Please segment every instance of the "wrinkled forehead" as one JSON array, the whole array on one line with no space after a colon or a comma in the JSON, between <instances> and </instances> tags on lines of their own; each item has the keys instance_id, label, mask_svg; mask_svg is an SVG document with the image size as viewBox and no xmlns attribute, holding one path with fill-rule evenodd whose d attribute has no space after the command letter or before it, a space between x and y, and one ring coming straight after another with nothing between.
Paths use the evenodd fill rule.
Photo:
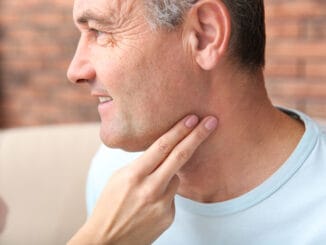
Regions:
<instances>
[{"instance_id":1,"label":"wrinkled forehead","mask_svg":"<svg viewBox=\"0 0 326 245\"><path fill-rule=\"evenodd\" d=\"M77 19L86 14L91 12L102 14L106 14L111 16L114 15L115 17L128 15L136 5L140 5L140 1L134 0L75 0L74 3L73 11L74 19Z\"/></svg>"}]
</instances>

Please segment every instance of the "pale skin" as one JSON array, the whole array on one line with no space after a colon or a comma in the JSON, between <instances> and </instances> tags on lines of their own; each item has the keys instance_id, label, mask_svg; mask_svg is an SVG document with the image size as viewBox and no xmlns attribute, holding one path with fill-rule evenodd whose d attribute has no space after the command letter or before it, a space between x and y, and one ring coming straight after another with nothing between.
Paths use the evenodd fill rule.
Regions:
<instances>
[{"instance_id":1,"label":"pale skin","mask_svg":"<svg viewBox=\"0 0 326 245\"><path fill-rule=\"evenodd\" d=\"M185 17L184 24L177 30L170 32L162 30L152 31L145 19L141 1L75 0L74 19L82 34L77 51L68 72L68 77L74 82L86 82L90 85L95 96L110 95L113 99L110 107L104 107L100 110L101 122L101 138L106 145L133 151L145 150L143 156L116 173L109 181L91 217L68 244L149 244L171 225L175 213L173 199L176 193L190 199L202 202L216 202L228 200L241 195L253 189L273 174L287 159L298 143L304 131L302 123L291 118L274 107L269 100L265 88L262 68L249 72L231 61L228 53L231 30L231 22L229 12L221 0L200 0L190 10ZM94 28L91 20L77 21L88 9L99 9L109 8L119 16L128 16L128 21L118 21L116 26L101 31L110 30L110 35L104 33L96 37L96 44L89 36L89 29ZM181 119L191 114L196 115L200 122L194 129L185 126L185 119L177 123ZM218 117L218 130L205 130L204 124L209 120L211 125L215 125Z\"/></svg>"}]
</instances>

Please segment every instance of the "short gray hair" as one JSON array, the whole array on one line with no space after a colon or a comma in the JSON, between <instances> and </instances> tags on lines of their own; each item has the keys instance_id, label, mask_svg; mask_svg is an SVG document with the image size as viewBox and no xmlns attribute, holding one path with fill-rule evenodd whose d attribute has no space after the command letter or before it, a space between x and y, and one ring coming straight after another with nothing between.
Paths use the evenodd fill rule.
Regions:
<instances>
[{"instance_id":1,"label":"short gray hair","mask_svg":"<svg viewBox=\"0 0 326 245\"><path fill-rule=\"evenodd\" d=\"M266 40L265 27L265 23L264 0L223 0L231 15L231 23L232 27L230 45L230 51L231 57L235 58L239 63L245 67L255 69L264 67L265 61L265 44ZM143 0L146 8L148 21L154 29L163 28L170 30L174 29L183 22L185 14L198 0Z\"/></svg>"},{"instance_id":2,"label":"short gray hair","mask_svg":"<svg viewBox=\"0 0 326 245\"><path fill-rule=\"evenodd\" d=\"M183 18L185 13L197 0L144 0L146 8L147 6L147 11L149 15L148 20L151 26L155 29L162 27L170 29L174 29L175 27L179 25L183 22Z\"/></svg>"}]
</instances>

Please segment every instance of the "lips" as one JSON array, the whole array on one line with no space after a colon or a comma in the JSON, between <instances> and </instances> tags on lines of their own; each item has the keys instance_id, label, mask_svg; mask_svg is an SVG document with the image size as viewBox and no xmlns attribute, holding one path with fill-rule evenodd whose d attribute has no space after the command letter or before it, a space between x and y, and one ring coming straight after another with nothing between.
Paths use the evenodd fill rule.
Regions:
<instances>
[{"instance_id":1,"label":"lips","mask_svg":"<svg viewBox=\"0 0 326 245\"><path fill-rule=\"evenodd\" d=\"M91 94L93 97L97 97L99 100L100 104L109 102L113 100L113 99L108 93L106 90L97 88L97 89L92 90L91 93Z\"/></svg>"},{"instance_id":2,"label":"lips","mask_svg":"<svg viewBox=\"0 0 326 245\"><path fill-rule=\"evenodd\" d=\"M98 105L98 111L102 119L107 118L107 117L112 111L113 102L113 98L106 94L101 94L96 96L98 97L100 103Z\"/></svg>"},{"instance_id":3,"label":"lips","mask_svg":"<svg viewBox=\"0 0 326 245\"><path fill-rule=\"evenodd\" d=\"M100 102L100 103L104 103L109 102L113 100L110 96L100 96L98 97Z\"/></svg>"}]
</instances>

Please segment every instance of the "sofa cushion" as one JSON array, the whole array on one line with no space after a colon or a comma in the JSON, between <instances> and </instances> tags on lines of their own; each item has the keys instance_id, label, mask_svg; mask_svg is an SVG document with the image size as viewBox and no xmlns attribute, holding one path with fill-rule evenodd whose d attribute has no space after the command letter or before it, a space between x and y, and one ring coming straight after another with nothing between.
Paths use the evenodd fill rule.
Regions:
<instances>
[{"instance_id":1,"label":"sofa cushion","mask_svg":"<svg viewBox=\"0 0 326 245\"><path fill-rule=\"evenodd\" d=\"M7 220L0 238L0 244L31 244L35 245L42 244L52 245L64 244L83 223L86 217L84 192L88 168L92 157L100 143L98 132L98 124L86 124L82 125L51 126L5 130L0 132L0 200L0 206L2 206L2 218L0 210L0 233L2 223ZM3 213L7 209L7 216Z\"/></svg>"}]
</instances>

